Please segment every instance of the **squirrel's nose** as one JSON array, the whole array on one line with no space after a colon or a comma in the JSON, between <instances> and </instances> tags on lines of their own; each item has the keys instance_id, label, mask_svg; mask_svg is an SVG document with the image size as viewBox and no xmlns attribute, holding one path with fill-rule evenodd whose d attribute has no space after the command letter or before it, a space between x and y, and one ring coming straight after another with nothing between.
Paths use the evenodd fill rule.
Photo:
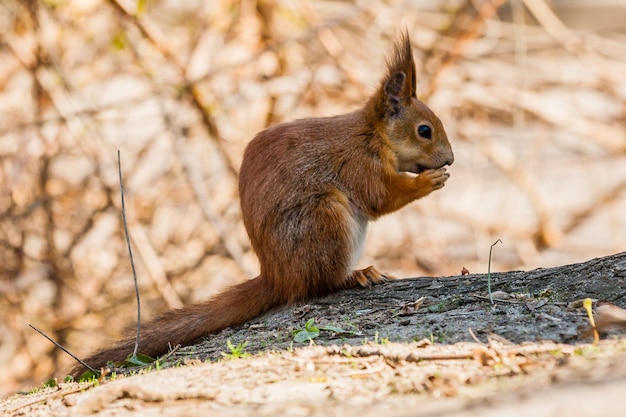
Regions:
<instances>
[{"instance_id":1,"label":"squirrel's nose","mask_svg":"<svg viewBox=\"0 0 626 417\"><path fill-rule=\"evenodd\" d=\"M452 165L454 161L454 156L452 152L451 151L448 157L447 157L444 165Z\"/></svg>"}]
</instances>

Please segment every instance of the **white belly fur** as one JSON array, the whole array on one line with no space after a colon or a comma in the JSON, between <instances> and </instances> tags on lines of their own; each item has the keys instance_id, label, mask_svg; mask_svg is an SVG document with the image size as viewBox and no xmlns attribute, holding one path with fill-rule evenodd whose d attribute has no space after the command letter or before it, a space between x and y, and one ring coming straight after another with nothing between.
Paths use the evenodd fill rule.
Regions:
<instances>
[{"instance_id":1,"label":"white belly fur","mask_svg":"<svg viewBox=\"0 0 626 417\"><path fill-rule=\"evenodd\" d=\"M355 269L357 263L361 256L363 249L367 230L367 226L368 220L366 216L358 211L355 210L353 216L351 216L352 220L351 224L352 236L352 247L351 266L351 270Z\"/></svg>"}]
</instances>

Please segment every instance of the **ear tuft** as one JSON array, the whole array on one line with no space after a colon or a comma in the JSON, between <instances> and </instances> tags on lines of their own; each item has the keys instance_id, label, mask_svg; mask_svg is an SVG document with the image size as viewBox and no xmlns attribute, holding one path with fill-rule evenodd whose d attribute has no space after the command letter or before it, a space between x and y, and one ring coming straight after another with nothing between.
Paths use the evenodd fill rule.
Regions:
<instances>
[{"instance_id":1,"label":"ear tuft","mask_svg":"<svg viewBox=\"0 0 626 417\"><path fill-rule=\"evenodd\" d=\"M392 57L387 61L387 74L386 78L387 82L397 74L395 73L404 72L407 79L407 81L402 92L406 98L415 97L416 95L416 83L415 64L412 52L411 44L408 32L406 30L395 44Z\"/></svg>"},{"instance_id":2,"label":"ear tuft","mask_svg":"<svg viewBox=\"0 0 626 417\"><path fill-rule=\"evenodd\" d=\"M384 117L396 115L400 112L402 106L416 96L416 77L415 65L412 53L410 38L406 30L394 45L394 49L392 54L389 58L386 65L387 69L385 77L381 80L381 84L375 98L378 117Z\"/></svg>"}]
</instances>

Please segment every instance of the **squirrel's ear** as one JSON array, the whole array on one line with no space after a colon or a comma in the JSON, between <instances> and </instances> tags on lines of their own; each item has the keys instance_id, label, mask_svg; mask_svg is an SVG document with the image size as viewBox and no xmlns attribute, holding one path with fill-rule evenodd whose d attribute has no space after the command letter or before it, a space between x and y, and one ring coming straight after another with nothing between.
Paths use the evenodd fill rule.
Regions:
<instances>
[{"instance_id":1,"label":"squirrel's ear","mask_svg":"<svg viewBox=\"0 0 626 417\"><path fill-rule=\"evenodd\" d=\"M401 103L406 79L406 75L402 70L396 73L391 75L384 86L385 97L387 106L390 110L390 115L394 115L400 112Z\"/></svg>"},{"instance_id":2,"label":"squirrel's ear","mask_svg":"<svg viewBox=\"0 0 626 417\"><path fill-rule=\"evenodd\" d=\"M402 110L402 106L409 104L411 99L416 97L416 71L409 36L406 31L396 43L394 49L393 53L387 62L387 74L382 80L375 100L377 104L376 110L379 117L384 117L396 115Z\"/></svg>"}]
</instances>

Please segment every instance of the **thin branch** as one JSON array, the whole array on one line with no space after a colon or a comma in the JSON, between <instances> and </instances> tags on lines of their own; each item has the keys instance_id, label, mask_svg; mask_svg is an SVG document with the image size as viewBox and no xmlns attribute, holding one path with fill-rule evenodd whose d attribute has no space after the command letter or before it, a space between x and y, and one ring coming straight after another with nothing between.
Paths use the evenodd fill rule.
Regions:
<instances>
[{"instance_id":1,"label":"thin branch","mask_svg":"<svg viewBox=\"0 0 626 417\"><path fill-rule=\"evenodd\" d=\"M491 269L492 251L494 246L498 243L502 243L501 239L497 239L491 246L490 248L488 264L488 291L489 299L491 304L494 305L494 302L491 289Z\"/></svg>"},{"instance_id":2,"label":"thin branch","mask_svg":"<svg viewBox=\"0 0 626 417\"><path fill-rule=\"evenodd\" d=\"M63 346L51 338L43 332L34 326L29 323L29 327L30 327L41 335L47 339L70 356L88 369L96 375L98 375L100 372L90 366L82 360L76 356Z\"/></svg>"},{"instance_id":3,"label":"thin branch","mask_svg":"<svg viewBox=\"0 0 626 417\"><path fill-rule=\"evenodd\" d=\"M135 267L133 258L132 251L128 229L125 210L124 193L122 175L120 149L117 150L118 166L118 170L120 187L122 214L124 229L130 260L134 281L137 304L137 327L135 344L133 353L133 357L137 355L140 337L141 319L141 313L140 298Z\"/></svg>"}]
</instances>

